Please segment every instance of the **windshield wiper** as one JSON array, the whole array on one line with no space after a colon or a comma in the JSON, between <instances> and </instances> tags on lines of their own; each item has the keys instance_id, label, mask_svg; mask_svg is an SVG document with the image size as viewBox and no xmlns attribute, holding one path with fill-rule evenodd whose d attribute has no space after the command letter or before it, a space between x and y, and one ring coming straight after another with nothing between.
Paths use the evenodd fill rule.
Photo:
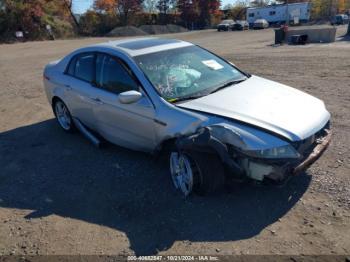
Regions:
<instances>
[{"instance_id":1,"label":"windshield wiper","mask_svg":"<svg viewBox=\"0 0 350 262\"><path fill-rule=\"evenodd\" d=\"M175 103L183 101L191 100L199 98L203 96L204 95L199 95L195 96L193 95L191 96L186 96L178 98L169 99L168 102Z\"/></svg>"},{"instance_id":2,"label":"windshield wiper","mask_svg":"<svg viewBox=\"0 0 350 262\"><path fill-rule=\"evenodd\" d=\"M248 78L244 78L242 79L229 81L220 86L216 88L212 91L209 93L211 94L223 89L232 85L238 84L246 80Z\"/></svg>"},{"instance_id":3,"label":"windshield wiper","mask_svg":"<svg viewBox=\"0 0 350 262\"><path fill-rule=\"evenodd\" d=\"M190 100L196 99L218 91L232 85L240 83L246 80L248 78L244 78L242 79L236 80L232 80L227 82L220 86L216 88L212 91L209 93L203 94L203 92L200 93L202 94L196 93L199 95L193 95L181 97L177 98L169 99L166 101L173 103Z\"/></svg>"}]
</instances>

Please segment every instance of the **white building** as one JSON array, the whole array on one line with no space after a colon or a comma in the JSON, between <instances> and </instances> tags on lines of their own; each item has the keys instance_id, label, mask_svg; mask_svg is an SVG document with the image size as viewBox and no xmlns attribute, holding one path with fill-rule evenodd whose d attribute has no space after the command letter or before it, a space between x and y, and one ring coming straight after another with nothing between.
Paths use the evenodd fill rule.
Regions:
<instances>
[{"instance_id":1,"label":"white building","mask_svg":"<svg viewBox=\"0 0 350 262\"><path fill-rule=\"evenodd\" d=\"M282 23L286 22L287 16L287 9L288 11L289 19L291 23L295 22L296 23L309 21L310 17L311 9L311 4L308 2L304 2L302 3L298 3L288 4L288 9L286 4L279 4L263 7L253 7L247 9L247 20L249 24L253 24L255 20L259 19L263 19L267 20L271 24L278 23Z\"/></svg>"}]
</instances>

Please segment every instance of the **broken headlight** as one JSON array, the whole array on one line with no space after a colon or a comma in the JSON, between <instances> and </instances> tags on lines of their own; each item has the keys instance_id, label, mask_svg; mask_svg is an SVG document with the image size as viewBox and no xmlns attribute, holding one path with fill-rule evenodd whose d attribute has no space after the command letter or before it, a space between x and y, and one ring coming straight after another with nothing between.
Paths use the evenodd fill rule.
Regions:
<instances>
[{"instance_id":1,"label":"broken headlight","mask_svg":"<svg viewBox=\"0 0 350 262\"><path fill-rule=\"evenodd\" d=\"M299 158L300 154L295 150L293 146L289 145L284 145L286 146L282 146L268 149L260 150L248 151L244 151L247 155L258 158L278 159L289 158Z\"/></svg>"}]
</instances>

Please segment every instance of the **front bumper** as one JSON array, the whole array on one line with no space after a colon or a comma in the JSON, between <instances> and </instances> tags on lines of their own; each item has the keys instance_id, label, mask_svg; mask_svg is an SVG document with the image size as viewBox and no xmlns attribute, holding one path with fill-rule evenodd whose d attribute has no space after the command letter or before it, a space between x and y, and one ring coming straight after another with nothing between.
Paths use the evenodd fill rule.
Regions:
<instances>
[{"instance_id":1,"label":"front bumper","mask_svg":"<svg viewBox=\"0 0 350 262\"><path fill-rule=\"evenodd\" d=\"M197 151L217 154L230 172L232 178L241 178L246 176L255 180L262 181L267 178L278 183L282 183L287 180L290 176L299 174L306 170L311 165L320 157L329 145L331 140L332 132L327 129L323 129L323 134L318 137L307 150L304 151L303 158L295 160L291 159L273 160L252 158L239 154L231 147L223 143L211 134L209 128L204 128L198 133L177 139L176 145L179 150L193 150ZM236 157L232 157L234 153Z\"/></svg>"},{"instance_id":2,"label":"front bumper","mask_svg":"<svg viewBox=\"0 0 350 262\"><path fill-rule=\"evenodd\" d=\"M288 180L291 176L297 175L302 173L308 168L322 155L329 145L331 140L332 135L331 131L327 129L323 129L321 134L307 149L303 149L302 158L297 160L289 159L291 160L285 159L275 160L247 158L242 162L244 167L245 172L247 176L255 180L262 181L266 179L277 182L279 184L281 184Z\"/></svg>"},{"instance_id":3,"label":"front bumper","mask_svg":"<svg viewBox=\"0 0 350 262\"><path fill-rule=\"evenodd\" d=\"M331 141L332 133L332 131L328 130L326 130L327 135L322 138L319 142L317 146L315 147L311 153L306 159L293 169L292 174L295 175L299 174L306 170L309 167L322 155L329 145Z\"/></svg>"}]
</instances>

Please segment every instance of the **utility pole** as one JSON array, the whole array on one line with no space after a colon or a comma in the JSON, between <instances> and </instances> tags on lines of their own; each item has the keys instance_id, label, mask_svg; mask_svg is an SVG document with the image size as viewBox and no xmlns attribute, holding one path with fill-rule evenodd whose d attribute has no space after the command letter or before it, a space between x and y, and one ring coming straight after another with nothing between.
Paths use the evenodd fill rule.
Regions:
<instances>
[{"instance_id":1,"label":"utility pole","mask_svg":"<svg viewBox=\"0 0 350 262\"><path fill-rule=\"evenodd\" d=\"M331 19L334 14L334 0L331 0L330 5L330 7L329 14L330 17Z\"/></svg>"},{"instance_id":2,"label":"utility pole","mask_svg":"<svg viewBox=\"0 0 350 262\"><path fill-rule=\"evenodd\" d=\"M289 0L286 0L286 25L289 26L290 15L289 14Z\"/></svg>"}]
</instances>

